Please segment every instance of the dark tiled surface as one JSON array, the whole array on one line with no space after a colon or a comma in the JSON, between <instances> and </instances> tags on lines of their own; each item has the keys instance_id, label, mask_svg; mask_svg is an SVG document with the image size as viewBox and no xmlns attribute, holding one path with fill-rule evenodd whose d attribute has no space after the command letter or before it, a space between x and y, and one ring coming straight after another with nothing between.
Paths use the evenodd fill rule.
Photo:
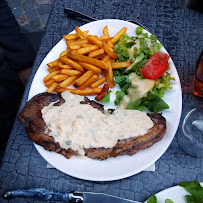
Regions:
<instances>
[{"instance_id":1,"label":"dark tiled surface","mask_svg":"<svg viewBox=\"0 0 203 203\"><path fill-rule=\"evenodd\" d=\"M23 29L24 32L29 31L27 32L39 31L43 31L46 25L52 6L53 2L53 0L7 0L8 3L16 19Z\"/></svg>"},{"instance_id":2,"label":"dark tiled surface","mask_svg":"<svg viewBox=\"0 0 203 203\"><path fill-rule=\"evenodd\" d=\"M150 172L145 171L125 179L108 182L94 182L82 180L69 176L55 169L50 169L46 167L47 163L36 150L32 143L28 138L24 127L16 120L14 127L9 140L3 161L3 163L0 167L0 203L8 202L2 199L2 195L6 190L17 188L44 187L58 191L79 191L98 192L105 193L143 202L151 195L170 187L176 185L181 181L189 181L194 180L203 181L203 159L187 155L179 146L178 141L183 135L181 128L183 120L188 110L203 102L199 99L195 98L192 94L192 83L195 67L195 63L198 56L203 48L203 14L189 9L185 8L184 0L175 0L177 1L165 0L144 1L140 0L111 0L113 1L105 0L100 1L94 0L79 0L75 1L65 0L55 0L54 4L42 42L36 58L30 78L27 85L20 109L25 105L31 84L37 70L40 64L51 48L60 40L62 35L73 30L75 25L81 26L85 22L74 19L70 19L65 16L63 12L64 7L70 8L99 19L106 18L131 19L137 20L149 29L152 33L156 34L157 38L162 42L172 58L177 68L182 83L183 97L183 110L180 125L175 137L170 146L160 159L156 163L156 172ZM18 198L8 201L11 203L45 202L35 199Z\"/></svg>"}]
</instances>

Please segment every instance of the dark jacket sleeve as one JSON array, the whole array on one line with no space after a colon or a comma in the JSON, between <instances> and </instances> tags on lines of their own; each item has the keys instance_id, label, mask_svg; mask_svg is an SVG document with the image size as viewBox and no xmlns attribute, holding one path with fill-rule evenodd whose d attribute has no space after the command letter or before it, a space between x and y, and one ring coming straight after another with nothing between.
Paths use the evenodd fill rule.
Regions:
<instances>
[{"instance_id":1,"label":"dark jacket sleeve","mask_svg":"<svg viewBox=\"0 0 203 203\"><path fill-rule=\"evenodd\" d=\"M4 51L0 46L0 150L4 148L6 144L6 142L12 129L12 126L22 97L24 89L24 87L20 81L17 72L8 65L5 59Z\"/></svg>"},{"instance_id":2,"label":"dark jacket sleeve","mask_svg":"<svg viewBox=\"0 0 203 203\"><path fill-rule=\"evenodd\" d=\"M28 39L21 33L20 32L20 28L7 3L5 0L0 0L0 46L4 48L5 53L4 55L7 62L9 66L17 71L18 71L31 67L33 63L34 59L34 52L32 47Z\"/></svg>"},{"instance_id":3,"label":"dark jacket sleeve","mask_svg":"<svg viewBox=\"0 0 203 203\"><path fill-rule=\"evenodd\" d=\"M0 150L4 147L11 131L14 120L23 94L24 88L18 76L18 72L24 69L31 67L34 60L34 53L31 45L27 38L22 34L20 32L20 28L5 0L0 0Z\"/></svg>"}]
</instances>

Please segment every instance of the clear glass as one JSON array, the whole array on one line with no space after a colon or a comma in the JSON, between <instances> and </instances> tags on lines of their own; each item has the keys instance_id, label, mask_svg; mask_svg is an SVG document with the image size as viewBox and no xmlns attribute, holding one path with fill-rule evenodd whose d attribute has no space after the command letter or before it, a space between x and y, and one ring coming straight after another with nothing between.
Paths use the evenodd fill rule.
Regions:
<instances>
[{"instance_id":1,"label":"clear glass","mask_svg":"<svg viewBox=\"0 0 203 203\"><path fill-rule=\"evenodd\" d=\"M186 116L183 122L182 128L184 135L185 136L180 136L178 137L178 141L181 147L186 153L196 157L203 157L203 105L191 110Z\"/></svg>"}]
</instances>

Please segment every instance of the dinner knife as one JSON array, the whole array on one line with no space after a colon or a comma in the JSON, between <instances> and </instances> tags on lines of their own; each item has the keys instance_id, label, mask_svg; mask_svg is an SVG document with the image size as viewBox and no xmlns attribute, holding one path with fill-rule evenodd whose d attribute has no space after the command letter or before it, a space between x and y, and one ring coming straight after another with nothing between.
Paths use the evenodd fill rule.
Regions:
<instances>
[{"instance_id":1,"label":"dinner knife","mask_svg":"<svg viewBox=\"0 0 203 203\"><path fill-rule=\"evenodd\" d=\"M91 21L96 21L99 19L94 18L78 12L74 10L68 8L64 8L64 13L69 17L70 17L78 19L83 19ZM146 27L145 27L141 24L138 22L134 20L127 20L127 21L135 24L142 27L146 30L148 31Z\"/></svg>"},{"instance_id":2,"label":"dinner knife","mask_svg":"<svg viewBox=\"0 0 203 203\"><path fill-rule=\"evenodd\" d=\"M82 192L70 191L72 192L58 192L51 190L50 190L43 188L30 188L28 189L18 189L6 192L3 196L5 199L9 199L15 197L24 197L37 198L42 200L57 201L61 201L71 203L142 203L140 202L126 199L106 194L102 193Z\"/></svg>"}]
</instances>

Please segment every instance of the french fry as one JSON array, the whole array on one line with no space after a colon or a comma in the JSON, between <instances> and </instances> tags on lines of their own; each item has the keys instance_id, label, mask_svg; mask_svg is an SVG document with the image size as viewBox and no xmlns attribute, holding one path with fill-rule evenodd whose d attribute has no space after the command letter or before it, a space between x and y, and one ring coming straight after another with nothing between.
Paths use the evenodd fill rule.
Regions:
<instances>
[{"instance_id":1,"label":"french fry","mask_svg":"<svg viewBox=\"0 0 203 203\"><path fill-rule=\"evenodd\" d=\"M103 77L101 78L97 81L91 84L90 87L92 88L96 88L103 84L105 81L106 83L106 77Z\"/></svg>"},{"instance_id":2,"label":"french fry","mask_svg":"<svg viewBox=\"0 0 203 203\"><path fill-rule=\"evenodd\" d=\"M106 41L107 45L112 48L114 48L114 46L112 42L111 43L111 39L110 39Z\"/></svg>"},{"instance_id":3,"label":"french fry","mask_svg":"<svg viewBox=\"0 0 203 203\"><path fill-rule=\"evenodd\" d=\"M114 51L114 45L127 30L124 26L114 37L110 38L108 31L108 26L106 25L103 29L103 36L99 37L95 35L87 35L89 31L82 31L79 27L75 26L76 33L72 34L64 35L63 38L66 39L67 49L60 53L60 58L47 64L50 67L47 69L49 73L44 79L44 83L46 87L48 87L47 91L51 92L55 91L60 93L67 90L73 93L81 95L96 95L101 94L95 98L99 101L104 97L109 87L113 88L115 85L113 75L113 69L117 69L126 68L132 63L131 61L119 62L115 62L115 59L119 59L117 55ZM106 76L99 79L98 74L102 74L103 69ZM79 89L70 89L67 87L72 84ZM103 87L103 92L101 88L97 88L107 81L107 83ZM86 89L87 87L91 87L91 89ZM88 70L85 73L84 70Z\"/></svg>"},{"instance_id":4,"label":"french fry","mask_svg":"<svg viewBox=\"0 0 203 203\"><path fill-rule=\"evenodd\" d=\"M101 60L104 62L108 61L110 58L110 56L109 55L105 55L105 57Z\"/></svg>"},{"instance_id":5,"label":"french fry","mask_svg":"<svg viewBox=\"0 0 203 203\"><path fill-rule=\"evenodd\" d=\"M99 47L96 45L92 45L88 46L81 48L76 51L77 54L86 54L90 52L98 49Z\"/></svg>"},{"instance_id":6,"label":"french fry","mask_svg":"<svg viewBox=\"0 0 203 203\"><path fill-rule=\"evenodd\" d=\"M59 68L64 69L73 69L73 68L67 65L62 63L62 62L59 61L57 65Z\"/></svg>"},{"instance_id":7,"label":"french fry","mask_svg":"<svg viewBox=\"0 0 203 203\"><path fill-rule=\"evenodd\" d=\"M101 49L102 47L102 41L100 41L97 37L90 35L89 36L88 34L87 39L93 43L94 44L100 47Z\"/></svg>"},{"instance_id":8,"label":"french fry","mask_svg":"<svg viewBox=\"0 0 203 203\"><path fill-rule=\"evenodd\" d=\"M109 67L109 68L106 73L106 80L109 86L109 87L113 88L115 85L113 76L113 72L110 61L107 61L107 63Z\"/></svg>"},{"instance_id":9,"label":"french fry","mask_svg":"<svg viewBox=\"0 0 203 203\"><path fill-rule=\"evenodd\" d=\"M115 61L115 59L111 58L108 60L112 63L116 62Z\"/></svg>"},{"instance_id":10,"label":"french fry","mask_svg":"<svg viewBox=\"0 0 203 203\"><path fill-rule=\"evenodd\" d=\"M44 79L44 83L45 83L49 80L55 75L59 73L59 69L58 71L54 71L47 75Z\"/></svg>"},{"instance_id":11,"label":"french fry","mask_svg":"<svg viewBox=\"0 0 203 203\"><path fill-rule=\"evenodd\" d=\"M72 84L79 76L71 76L69 77L59 84L58 86L62 88L65 88Z\"/></svg>"},{"instance_id":12,"label":"french fry","mask_svg":"<svg viewBox=\"0 0 203 203\"><path fill-rule=\"evenodd\" d=\"M92 89L86 89L82 90L76 89L67 89L68 91L74 94L76 94L86 96L97 95L101 93L102 89L103 88L94 88Z\"/></svg>"},{"instance_id":13,"label":"french fry","mask_svg":"<svg viewBox=\"0 0 203 203\"><path fill-rule=\"evenodd\" d=\"M98 56L102 54L104 54L104 49L102 49L104 48L93 51L88 54L88 57L93 57L91 58Z\"/></svg>"},{"instance_id":14,"label":"french fry","mask_svg":"<svg viewBox=\"0 0 203 203\"><path fill-rule=\"evenodd\" d=\"M55 82L51 84L49 88L44 92L47 92L52 93L56 88L58 84L59 83Z\"/></svg>"},{"instance_id":15,"label":"french fry","mask_svg":"<svg viewBox=\"0 0 203 203\"><path fill-rule=\"evenodd\" d=\"M70 39L72 40L66 40L66 45L69 46L69 44L76 41L75 39Z\"/></svg>"},{"instance_id":16,"label":"french fry","mask_svg":"<svg viewBox=\"0 0 203 203\"><path fill-rule=\"evenodd\" d=\"M63 92L68 90L65 88L57 88L55 91L58 93L62 93Z\"/></svg>"},{"instance_id":17,"label":"french fry","mask_svg":"<svg viewBox=\"0 0 203 203\"><path fill-rule=\"evenodd\" d=\"M93 44L88 44L90 43L86 44L82 44L81 47L85 47L90 46Z\"/></svg>"},{"instance_id":18,"label":"french fry","mask_svg":"<svg viewBox=\"0 0 203 203\"><path fill-rule=\"evenodd\" d=\"M106 40L110 39L110 36L108 35L103 36L99 37L99 40L103 42L108 41Z\"/></svg>"},{"instance_id":19,"label":"french fry","mask_svg":"<svg viewBox=\"0 0 203 203\"><path fill-rule=\"evenodd\" d=\"M79 70L80 72L84 72L84 69L80 66L81 65L76 62L66 57L62 57L58 59L60 60L60 61L74 68L75 69Z\"/></svg>"},{"instance_id":20,"label":"french fry","mask_svg":"<svg viewBox=\"0 0 203 203\"><path fill-rule=\"evenodd\" d=\"M69 48L72 50L76 50L81 48L81 45L69 45Z\"/></svg>"},{"instance_id":21,"label":"french fry","mask_svg":"<svg viewBox=\"0 0 203 203\"><path fill-rule=\"evenodd\" d=\"M72 52L68 52L67 55L70 58L74 60L75 60L86 63L99 67L99 68L107 70L108 69L108 65L105 62L95 59L82 55L77 54Z\"/></svg>"},{"instance_id":22,"label":"french fry","mask_svg":"<svg viewBox=\"0 0 203 203\"><path fill-rule=\"evenodd\" d=\"M50 68L52 68L56 66L57 66L58 60L59 59L56 60L51 62L47 64Z\"/></svg>"},{"instance_id":23,"label":"french fry","mask_svg":"<svg viewBox=\"0 0 203 203\"><path fill-rule=\"evenodd\" d=\"M79 75L81 75L81 72L77 70L72 70L62 69L62 71L61 69L59 73L62 74L70 76Z\"/></svg>"},{"instance_id":24,"label":"french fry","mask_svg":"<svg viewBox=\"0 0 203 203\"><path fill-rule=\"evenodd\" d=\"M90 42L86 39L80 39L69 43L69 46L78 45L86 44Z\"/></svg>"},{"instance_id":25,"label":"french fry","mask_svg":"<svg viewBox=\"0 0 203 203\"><path fill-rule=\"evenodd\" d=\"M125 61L123 62L112 62L111 65L113 69L118 69L125 68L129 67L132 63L132 61Z\"/></svg>"},{"instance_id":26,"label":"french fry","mask_svg":"<svg viewBox=\"0 0 203 203\"><path fill-rule=\"evenodd\" d=\"M78 86L80 86L86 81L94 74L93 71L88 71L86 72L81 76L74 82L74 86L80 87Z\"/></svg>"},{"instance_id":27,"label":"french fry","mask_svg":"<svg viewBox=\"0 0 203 203\"><path fill-rule=\"evenodd\" d=\"M55 80L53 81L59 82L63 81L69 77L66 75L60 74L56 74L58 75L55 75L51 78Z\"/></svg>"},{"instance_id":28,"label":"french fry","mask_svg":"<svg viewBox=\"0 0 203 203\"><path fill-rule=\"evenodd\" d=\"M49 87L55 82L53 78L51 78L51 79L46 82L45 81L45 86L48 87Z\"/></svg>"},{"instance_id":29,"label":"french fry","mask_svg":"<svg viewBox=\"0 0 203 203\"><path fill-rule=\"evenodd\" d=\"M79 62L78 62L83 68L87 70L92 71L96 74L101 74L102 72L103 71L99 68L93 65L87 63Z\"/></svg>"},{"instance_id":30,"label":"french fry","mask_svg":"<svg viewBox=\"0 0 203 203\"><path fill-rule=\"evenodd\" d=\"M105 96L109 89L109 86L106 84L104 84L103 88L101 93L94 98L96 99L94 100L99 101Z\"/></svg>"},{"instance_id":31,"label":"french fry","mask_svg":"<svg viewBox=\"0 0 203 203\"><path fill-rule=\"evenodd\" d=\"M54 71L58 70L58 69L57 65L56 67L50 68L47 69L49 73L53 72Z\"/></svg>"},{"instance_id":32,"label":"french fry","mask_svg":"<svg viewBox=\"0 0 203 203\"><path fill-rule=\"evenodd\" d=\"M79 87L78 89L82 90L88 88L86 87L90 86L90 84L91 84L98 80L99 76L97 75L93 75L92 77L87 80L80 86Z\"/></svg>"},{"instance_id":33,"label":"french fry","mask_svg":"<svg viewBox=\"0 0 203 203\"><path fill-rule=\"evenodd\" d=\"M98 59L102 60L106 55L107 54L100 54L99 56L98 54Z\"/></svg>"},{"instance_id":34,"label":"french fry","mask_svg":"<svg viewBox=\"0 0 203 203\"><path fill-rule=\"evenodd\" d=\"M114 51L114 49L113 49L106 44L104 42L103 45L104 50L111 58L118 59L118 57L116 53Z\"/></svg>"},{"instance_id":35,"label":"french fry","mask_svg":"<svg viewBox=\"0 0 203 203\"><path fill-rule=\"evenodd\" d=\"M74 40L79 39L79 37L77 33L73 34L64 35L63 38L67 40Z\"/></svg>"},{"instance_id":36,"label":"french fry","mask_svg":"<svg viewBox=\"0 0 203 203\"><path fill-rule=\"evenodd\" d=\"M84 33L82 32L78 26L75 26L75 30L78 35L81 39L85 39L86 37Z\"/></svg>"},{"instance_id":37,"label":"french fry","mask_svg":"<svg viewBox=\"0 0 203 203\"><path fill-rule=\"evenodd\" d=\"M75 34L71 34L65 35L62 37L67 40L73 40L74 39L75 40L80 38L78 34L76 32ZM89 31L84 31L83 33L86 37L86 35L88 32Z\"/></svg>"},{"instance_id":38,"label":"french fry","mask_svg":"<svg viewBox=\"0 0 203 203\"><path fill-rule=\"evenodd\" d=\"M121 29L111 40L112 43L115 44L126 31L128 29L125 27Z\"/></svg>"},{"instance_id":39,"label":"french fry","mask_svg":"<svg viewBox=\"0 0 203 203\"><path fill-rule=\"evenodd\" d=\"M60 57L65 56L67 54L68 50L66 49L65 51L61 52Z\"/></svg>"},{"instance_id":40,"label":"french fry","mask_svg":"<svg viewBox=\"0 0 203 203\"><path fill-rule=\"evenodd\" d=\"M108 31L108 26L106 25L103 30L104 37L105 36L109 36Z\"/></svg>"}]
</instances>

